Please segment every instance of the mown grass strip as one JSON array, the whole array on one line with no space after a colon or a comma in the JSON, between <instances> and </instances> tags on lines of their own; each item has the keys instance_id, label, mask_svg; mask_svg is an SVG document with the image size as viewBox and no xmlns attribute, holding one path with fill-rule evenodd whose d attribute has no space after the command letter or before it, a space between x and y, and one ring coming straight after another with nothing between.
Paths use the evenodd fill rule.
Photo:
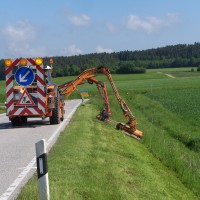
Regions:
<instances>
[{"instance_id":1,"label":"mown grass strip","mask_svg":"<svg viewBox=\"0 0 200 200\"><path fill-rule=\"evenodd\" d=\"M48 157L49 165L50 189L51 199L57 200L68 199L74 199L78 200L87 199L172 199L197 199L194 194L183 185L176 177L175 173L171 172L149 153L145 146L140 142L126 136L112 126L95 120L95 113L97 113L97 107L93 104L87 103L79 108L73 117L69 125L59 138L56 144L50 152ZM23 190L17 200L28 199L37 199L37 179L35 175L33 178Z\"/></svg>"}]
</instances>

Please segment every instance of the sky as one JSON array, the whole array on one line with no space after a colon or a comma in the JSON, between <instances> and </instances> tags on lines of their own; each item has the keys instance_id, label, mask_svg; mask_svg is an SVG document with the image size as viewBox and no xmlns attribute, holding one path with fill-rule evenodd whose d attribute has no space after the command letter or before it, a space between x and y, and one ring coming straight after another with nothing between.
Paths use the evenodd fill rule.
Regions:
<instances>
[{"instance_id":1,"label":"sky","mask_svg":"<svg viewBox=\"0 0 200 200\"><path fill-rule=\"evenodd\" d=\"M200 1L198 0L0 0L0 59L8 58L29 57L34 57L67 56L93 53L110 52L143 50L179 44L192 44L196 42L200 42Z\"/></svg>"}]
</instances>

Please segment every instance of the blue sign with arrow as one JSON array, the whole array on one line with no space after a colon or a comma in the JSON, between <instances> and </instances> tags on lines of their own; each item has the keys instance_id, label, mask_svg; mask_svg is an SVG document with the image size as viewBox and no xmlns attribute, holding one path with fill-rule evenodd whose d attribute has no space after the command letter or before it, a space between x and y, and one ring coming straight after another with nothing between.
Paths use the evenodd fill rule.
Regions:
<instances>
[{"instance_id":1,"label":"blue sign with arrow","mask_svg":"<svg viewBox=\"0 0 200 200\"><path fill-rule=\"evenodd\" d=\"M32 83L34 80L35 76L33 71L29 68L25 67L22 67L18 69L17 70L15 74L15 79L18 84L22 86L27 86L31 84L32 84Z\"/></svg>"}]
</instances>

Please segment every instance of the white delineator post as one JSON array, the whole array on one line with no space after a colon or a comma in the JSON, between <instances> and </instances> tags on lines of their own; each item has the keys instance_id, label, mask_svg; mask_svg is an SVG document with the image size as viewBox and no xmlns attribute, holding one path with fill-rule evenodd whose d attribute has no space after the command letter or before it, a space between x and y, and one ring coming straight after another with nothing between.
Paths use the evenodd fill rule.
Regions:
<instances>
[{"instance_id":1,"label":"white delineator post","mask_svg":"<svg viewBox=\"0 0 200 200\"><path fill-rule=\"evenodd\" d=\"M37 169L38 179L38 183L39 199L42 200L48 200L50 199L49 188L48 171L47 160L46 145L46 141L43 139L41 140L35 144L36 150L36 157Z\"/></svg>"}]
</instances>

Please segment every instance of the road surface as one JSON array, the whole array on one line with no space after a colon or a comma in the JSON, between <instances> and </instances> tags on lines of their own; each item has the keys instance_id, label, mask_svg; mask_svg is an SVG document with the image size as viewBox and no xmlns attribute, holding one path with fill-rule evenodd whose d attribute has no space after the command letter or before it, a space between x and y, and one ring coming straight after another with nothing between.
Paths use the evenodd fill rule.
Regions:
<instances>
[{"instance_id":1,"label":"road surface","mask_svg":"<svg viewBox=\"0 0 200 200\"><path fill-rule=\"evenodd\" d=\"M47 143L47 149L49 150L50 148L55 142L59 134L64 128L70 120L72 116L76 109L82 102L81 100L72 100L65 103L65 118L63 122L57 125L50 125L48 118L44 120L40 118L36 118L28 119L28 123L26 125L19 127L13 127L10 122L8 118L5 114L0 115L0 200L8 200L15 199L20 191L21 188L33 174L36 170L35 159L35 143L42 139L45 139Z\"/></svg>"}]
</instances>

